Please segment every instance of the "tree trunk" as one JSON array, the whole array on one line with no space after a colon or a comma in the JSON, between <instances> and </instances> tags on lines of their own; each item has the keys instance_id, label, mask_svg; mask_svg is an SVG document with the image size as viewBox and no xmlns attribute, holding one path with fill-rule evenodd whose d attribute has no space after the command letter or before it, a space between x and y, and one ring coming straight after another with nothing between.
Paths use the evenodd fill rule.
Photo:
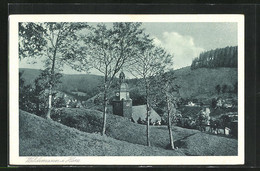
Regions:
<instances>
[{"instance_id":1,"label":"tree trunk","mask_svg":"<svg viewBox=\"0 0 260 171\"><path fill-rule=\"evenodd\" d=\"M150 138L149 140L150 134L149 130L150 118L150 107L148 103L146 104L147 110L147 130L146 128L147 136L147 146L150 146Z\"/></svg>"},{"instance_id":2,"label":"tree trunk","mask_svg":"<svg viewBox=\"0 0 260 171\"><path fill-rule=\"evenodd\" d=\"M107 107L107 84L105 83L104 89L105 87L104 94L104 103L103 118L103 122L102 133L100 134L105 135L106 127L106 121Z\"/></svg>"},{"instance_id":3,"label":"tree trunk","mask_svg":"<svg viewBox=\"0 0 260 171\"><path fill-rule=\"evenodd\" d=\"M174 145L172 133L171 118L170 104L168 98L167 99L167 105L168 119L168 128L169 132L170 144L170 148L173 149L174 149Z\"/></svg>"},{"instance_id":4,"label":"tree trunk","mask_svg":"<svg viewBox=\"0 0 260 171\"><path fill-rule=\"evenodd\" d=\"M147 130L146 128L147 136L147 146L150 146L150 138L149 140L150 134L149 126L150 122L150 110L149 95L149 87L147 81L145 81L146 87L146 108L147 114L146 112L147 118Z\"/></svg>"},{"instance_id":5,"label":"tree trunk","mask_svg":"<svg viewBox=\"0 0 260 171\"><path fill-rule=\"evenodd\" d=\"M38 100L37 99L36 106L36 114L39 115L40 115L40 105L39 107L40 104ZM39 98L39 97L38 96L38 98Z\"/></svg>"},{"instance_id":6,"label":"tree trunk","mask_svg":"<svg viewBox=\"0 0 260 171\"><path fill-rule=\"evenodd\" d=\"M59 31L56 41L54 48L54 50L52 60L51 75L50 85L49 90L49 94L48 111L46 117L47 119L51 119L51 118L50 115L51 117L52 103L52 92L54 84L55 72L55 68L56 56L57 50L59 43L59 37L60 31Z\"/></svg>"},{"instance_id":7,"label":"tree trunk","mask_svg":"<svg viewBox=\"0 0 260 171\"><path fill-rule=\"evenodd\" d=\"M52 104L52 85L50 85L49 89L49 93L48 106L48 111L46 117L47 119L51 119L50 114L51 116Z\"/></svg>"}]
</instances>

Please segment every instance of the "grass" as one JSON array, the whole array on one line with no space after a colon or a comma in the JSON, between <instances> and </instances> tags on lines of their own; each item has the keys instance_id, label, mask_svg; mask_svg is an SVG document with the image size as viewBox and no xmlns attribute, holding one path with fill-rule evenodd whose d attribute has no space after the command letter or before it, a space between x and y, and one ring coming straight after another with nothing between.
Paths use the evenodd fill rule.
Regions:
<instances>
[{"instance_id":1,"label":"grass","mask_svg":"<svg viewBox=\"0 0 260 171\"><path fill-rule=\"evenodd\" d=\"M177 145L182 148L182 150L186 155L193 156L203 155L206 156L213 156L211 155L218 156L233 156L237 155L237 140L235 139L228 138L215 135L212 135L200 132L191 136L189 136L183 139L176 142Z\"/></svg>"},{"instance_id":2,"label":"grass","mask_svg":"<svg viewBox=\"0 0 260 171\"><path fill-rule=\"evenodd\" d=\"M57 121L61 119L60 123L77 129L86 132L94 133L97 132L101 132L103 115L102 112L86 109L80 108L76 109L70 108L61 108L53 115L53 119ZM146 125L137 124L132 122L128 119L120 116L108 114L107 117L106 135L122 141L125 141L136 144L146 145ZM151 145L158 147L166 148L169 142L168 129L166 126L150 126L151 132ZM173 131L173 136L176 140L181 139L186 136L200 131L195 130L191 130L178 127L175 127Z\"/></svg>"},{"instance_id":3,"label":"grass","mask_svg":"<svg viewBox=\"0 0 260 171\"><path fill-rule=\"evenodd\" d=\"M202 133L197 130L181 128L175 126L173 129L173 136L175 143L175 145L179 148L178 151L186 155L237 155L237 140L225 137L221 137L216 135L211 135L206 133ZM95 133L101 131L102 125L102 113L98 111L91 110L79 108L80 109L65 108L61 108L53 115L53 119L56 120L61 119L61 123L85 132ZM122 117L108 114L107 119L106 136L119 140L123 142L128 142L134 144L146 145L146 126L130 122L127 118ZM166 149L169 144L169 140L168 129L166 126L150 126L150 134L151 146L159 148Z\"/></svg>"},{"instance_id":4,"label":"grass","mask_svg":"<svg viewBox=\"0 0 260 171\"><path fill-rule=\"evenodd\" d=\"M113 138L93 133L89 133L83 132L73 128L68 127L54 121L44 119L35 115L25 112L20 110L19 117L19 155L22 156L166 156L185 155L180 151L165 150L161 148L143 146L113 139Z\"/></svg>"}]
</instances>

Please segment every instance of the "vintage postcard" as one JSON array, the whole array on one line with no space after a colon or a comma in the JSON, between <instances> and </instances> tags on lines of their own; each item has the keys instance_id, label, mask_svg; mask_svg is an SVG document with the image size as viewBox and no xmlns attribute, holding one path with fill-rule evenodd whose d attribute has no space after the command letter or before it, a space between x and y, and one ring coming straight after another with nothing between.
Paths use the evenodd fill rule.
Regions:
<instances>
[{"instance_id":1,"label":"vintage postcard","mask_svg":"<svg viewBox=\"0 0 260 171\"><path fill-rule=\"evenodd\" d=\"M233 165L244 164L245 145L244 102L244 15L147 15L9 15L9 157L10 165Z\"/></svg>"}]
</instances>

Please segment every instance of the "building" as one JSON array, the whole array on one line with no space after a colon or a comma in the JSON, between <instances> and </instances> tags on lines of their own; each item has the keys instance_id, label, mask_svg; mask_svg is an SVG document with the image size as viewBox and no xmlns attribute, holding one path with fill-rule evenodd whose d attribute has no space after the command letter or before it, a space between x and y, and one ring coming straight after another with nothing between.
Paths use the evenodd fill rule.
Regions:
<instances>
[{"instance_id":1,"label":"building","mask_svg":"<svg viewBox=\"0 0 260 171\"><path fill-rule=\"evenodd\" d=\"M138 120L145 121L146 119L146 105L132 106L132 100L130 97L129 93L129 89L128 85L125 81L125 75L122 71L119 76L119 79L120 87L115 93L115 98L112 102L113 110L113 114L129 118L130 119L134 122L137 123ZM153 123L157 122L161 122L161 118L151 107L150 121Z\"/></svg>"},{"instance_id":2,"label":"building","mask_svg":"<svg viewBox=\"0 0 260 171\"><path fill-rule=\"evenodd\" d=\"M120 82L120 89L115 92L115 100L112 101L113 110L113 114L129 118L130 119L132 119L132 100L129 95L129 89L128 85L125 81L125 75L122 71L119 76Z\"/></svg>"},{"instance_id":3,"label":"building","mask_svg":"<svg viewBox=\"0 0 260 171\"><path fill-rule=\"evenodd\" d=\"M147 114L146 105L140 105L138 106L133 106L132 109L132 119L136 124L138 120L145 121L146 121ZM154 111L151 107L150 116L150 122L153 123L161 122L161 117L156 113L158 112Z\"/></svg>"}]
</instances>

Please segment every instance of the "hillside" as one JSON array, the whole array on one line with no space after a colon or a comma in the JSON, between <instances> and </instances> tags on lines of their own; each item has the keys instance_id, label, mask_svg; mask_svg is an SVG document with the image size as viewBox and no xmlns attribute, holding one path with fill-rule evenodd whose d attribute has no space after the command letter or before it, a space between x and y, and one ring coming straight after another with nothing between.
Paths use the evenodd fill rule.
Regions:
<instances>
[{"instance_id":1,"label":"hillside","mask_svg":"<svg viewBox=\"0 0 260 171\"><path fill-rule=\"evenodd\" d=\"M224 48L218 48L213 50L207 51L200 53L200 55L192 61L191 68L192 69L200 68L204 67L208 68L227 67L237 68L238 50L238 46L234 46L232 47L228 46Z\"/></svg>"},{"instance_id":2,"label":"hillside","mask_svg":"<svg viewBox=\"0 0 260 171\"><path fill-rule=\"evenodd\" d=\"M180 93L183 98L205 98L218 96L216 91L215 88L218 85L223 85L225 84L229 86L233 86L237 81L238 78L237 73L237 68L218 68L214 69L206 68L200 68L193 70L190 69L190 67L184 67L186 68L182 68L175 71L177 78L176 82L181 86Z\"/></svg>"},{"instance_id":3,"label":"hillside","mask_svg":"<svg viewBox=\"0 0 260 171\"><path fill-rule=\"evenodd\" d=\"M62 83L58 86L60 90L70 94L73 95L73 94L84 95L90 98L98 93L98 87L101 83L103 79L103 77L101 76L89 74L76 74L72 75L68 74L63 74L63 76L61 79ZM20 68L19 71L24 73L23 74L22 76L25 80L26 84L33 84L35 78L36 78L40 75L41 71L41 70L36 69Z\"/></svg>"},{"instance_id":4,"label":"hillside","mask_svg":"<svg viewBox=\"0 0 260 171\"><path fill-rule=\"evenodd\" d=\"M237 155L237 140L229 138L212 135L206 133L202 133L197 130L181 128L176 126L173 129L173 136L175 143L175 145L179 148L178 151L181 151L187 155ZM54 120L58 121L63 124L77 129L81 131L92 133L100 132L102 127L102 113L98 111L83 109L61 108L63 109L57 109L55 113L52 117ZM113 138L121 141L125 141L130 143L137 144L146 145L146 126L134 123L133 123L126 118L114 115L107 114L107 122L106 135ZM169 143L168 128L165 126L151 126L150 129L151 134L150 137L151 142L151 146L166 149ZM208 151L204 149L209 149ZM197 134L199 138L197 138Z\"/></svg>"},{"instance_id":5,"label":"hillside","mask_svg":"<svg viewBox=\"0 0 260 171\"><path fill-rule=\"evenodd\" d=\"M177 77L176 83L181 86L180 93L183 98L212 98L218 96L215 88L218 84L221 86L225 84L232 87L237 81L237 68L217 68L213 69L209 68L200 68L193 70L190 69L190 67L185 67L174 71ZM102 81L102 76L93 75L89 74L83 75L68 75L64 74L62 78L62 83L60 87L61 90L70 93L75 92L83 92L88 94L88 97L92 97L98 93L98 87ZM37 76L40 72L39 70L29 69L20 69L20 71L24 71L23 77L26 81L26 83L32 83ZM133 92L137 92L138 89L142 89L137 84L136 80L134 79L132 80L127 80L130 88ZM231 95L232 96L237 96L234 94L226 94L227 96Z\"/></svg>"},{"instance_id":6,"label":"hillside","mask_svg":"<svg viewBox=\"0 0 260 171\"><path fill-rule=\"evenodd\" d=\"M144 146L116 140L115 139L97 134L93 134L82 132L76 129L65 126L57 122L44 119L35 115L25 112L20 110L19 117L19 155L22 156L158 156L164 156L185 155L180 151L172 151L154 147L148 147Z\"/></svg>"}]
</instances>

